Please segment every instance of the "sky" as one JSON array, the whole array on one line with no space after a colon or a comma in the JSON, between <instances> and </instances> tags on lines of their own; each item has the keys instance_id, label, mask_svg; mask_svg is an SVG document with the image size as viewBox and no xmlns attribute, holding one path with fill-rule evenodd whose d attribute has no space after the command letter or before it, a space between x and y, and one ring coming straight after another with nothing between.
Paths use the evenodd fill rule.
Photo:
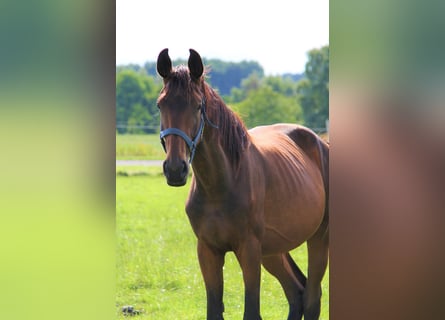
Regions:
<instances>
[{"instance_id":1,"label":"sky","mask_svg":"<svg viewBox=\"0 0 445 320\"><path fill-rule=\"evenodd\" d=\"M285 73L303 73L307 59L307 52L312 49L321 47L329 44L329 0L296 0L254 1L232 0L217 1L193 0L116 0L116 65L134 63L142 65L148 61L156 61L159 52L165 48L169 48L169 53L172 60L180 58L187 59L189 54L188 48L192 48L199 52L202 57L221 59L227 61L253 60L259 62L268 76Z\"/></svg>"}]
</instances>

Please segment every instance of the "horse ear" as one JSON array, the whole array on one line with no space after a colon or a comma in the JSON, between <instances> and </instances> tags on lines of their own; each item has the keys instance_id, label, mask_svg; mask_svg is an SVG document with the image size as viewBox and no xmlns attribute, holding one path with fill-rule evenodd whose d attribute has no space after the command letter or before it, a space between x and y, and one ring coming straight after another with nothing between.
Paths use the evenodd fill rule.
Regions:
<instances>
[{"instance_id":1,"label":"horse ear","mask_svg":"<svg viewBox=\"0 0 445 320\"><path fill-rule=\"evenodd\" d=\"M197 80L200 79L203 73L204 69L203 63L201 58L199 54L194 50L189 48L190 54L188 62L188 66L190 71L190 74L193 80Z\"/></svg>"},{"instance_id":2,"label":"horse ear","mask_svg":"<svg viewBox=\"0 0 445 320\"><path fill-rule=\"evenodd\" d=\"M172 71L172 63L170 58L168 54L168 48L166 48L161 51L158 57L157 62L157 70L160 76L164 78L164 79L168 77Z\"/></svg>"}]
</instances>

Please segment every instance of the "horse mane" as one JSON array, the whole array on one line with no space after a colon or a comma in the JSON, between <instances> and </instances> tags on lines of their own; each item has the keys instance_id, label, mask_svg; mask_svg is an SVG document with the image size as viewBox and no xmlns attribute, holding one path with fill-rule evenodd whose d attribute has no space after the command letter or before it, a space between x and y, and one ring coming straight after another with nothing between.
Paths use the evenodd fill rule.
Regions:
<instances>
[{"instance_id":1,"label":"horse mane","mask_svg":"<svg viewBox=\"0 0 445 320\"><path fill-rule=\"evenodd\" d=\"M165 86L159 100L168 93L173 95L186 93L188 99L194 98L198 100L202 98L203 93L206 100L206 113L209 120L214 124L218 126L216 130L220 144L228 157L233 167L237 170L243 152L247 146L250 139L246 127L238 115L227 106L217 92L206 83L205 79L209 69L206 68L201 78L197 81L192 80L188 68L183 65L180 65L175 67L168 77L164 82Z\"/></svg>"},{"instance_id":2,"label":"horse mane","mask_svg":"<svg viewBox=\"0 0 445 320\"><path fill-rule=\"evenodd\" d=\"M217 125L218 129L219 140L228 157L231 161L233 167L237 169L243 152L246 148L250 139L250 137L244 123L236 113L227 106L217 92L212 88L203 80L203 87L207 102L207 109L206 111L211 122Z\"/></svg>"}]
</instances>

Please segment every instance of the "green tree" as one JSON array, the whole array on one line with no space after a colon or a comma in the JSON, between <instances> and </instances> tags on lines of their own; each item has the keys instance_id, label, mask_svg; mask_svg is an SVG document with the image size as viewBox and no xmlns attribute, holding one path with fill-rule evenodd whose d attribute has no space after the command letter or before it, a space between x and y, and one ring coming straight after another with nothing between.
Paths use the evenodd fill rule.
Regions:
<instances>
[{"instance_id":1,"label":"green tree","mask_svg":"<svg viewBox=\"0 0 445 320\"><path fill-rule=\"evenodd\" d=\"M301 108L296 99L292 97L288 97L275 91L269 85L264 85L259 88L248 92L246 99L239 103L234 105L233 109L238 112L245 123L247 127L251 128L260 125L264 125L285 122L296 123L294 122L302 123L303 120Z\"/></svg>"},{"instance_id":2,"label":"green tree","mask_svg":"<svg viewBox=\"0 0 445 320\"><path fill-rule=\"evenodd\" d=\"M254 72L246 78L242 80L240 88L232 88L230 96L226 97L226 100L230 103L234 103L232 104L238 103L246 99L249 93L254 90L258 90L263 84L262 76L256 72Z\"/></svg>"},{"instance_id":3,"label":"green tree","mask_svg":"<svg viewBox=\"0 0 445 320\"><path fill-rule=\"evenodd\" d=\"M240 87L242 80L246 78L251 74L255 72L262 77L265 72L259 63L254 61L229 62L218 59L209 59L203 58L204 65L210 67L210 71L207 79L210 84L219 91L220 95L226 96L230 94L232 88ZM146 62L143 67L147 74L156 77L158 77L156 69L156 62ZM178 59L173 61L174 66L181 64L187 65L187 60Z\"/></svg>"},{"instance_id":4,"label":"green tree","mask_svg":"<svg viewBox=\"0 0 445 320\"><path fill-rule=\"evenodd\" d=\"M296 97L297 95L297 82L296 82L289 77L273 76L269 76L264 79L264 83L272 88L274 92L277 92L282 94L288 97Z\"/></svg>"},{"instance_id":5,"label":"green tree","mask_svg":"<svg viewBox=\"0 0 445 320\"><path fill-rule=\"evenodd\" d=\"M152 77L148 76L143 72L138 72L132 69L122 69L117 72L116 81L116 115L117 129L119 133L128 133L155 132L159 121L158 111L156 107L156 100L161 88L160 84L155 81ZM148 126L151 128L141 129L133 126Z\"/></svg>"},{"instance_id":6,"label":"green tree","mask_svg":"<svg viewBox=\"0 0 445 320\"><path fill-rule=\"evenodd\" d=\"M329 46L325 46L319 49L314 49L308 52L308 61L305 67L305 77L299 81L297 90L303 112L306 125L312 128L318 128L325 127L325 122L329 117Z\"/></svg>"}]
</instances>

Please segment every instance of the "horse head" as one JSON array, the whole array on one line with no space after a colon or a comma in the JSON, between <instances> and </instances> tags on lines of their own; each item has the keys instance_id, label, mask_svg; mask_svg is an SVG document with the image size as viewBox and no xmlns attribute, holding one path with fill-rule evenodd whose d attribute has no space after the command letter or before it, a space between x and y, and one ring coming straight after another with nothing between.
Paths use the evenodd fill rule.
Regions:
<instances>
[{"instance_id":1,"label":"horse head","mask_svg":"<svg viewBox=\"0 0 445 320\"><path fill-rule=\"evenodd\" d=\"M189 171L189 165L193 160L197 146L201 139L203 132L205 121L205 99L203 91L203 79L204 67L200 55L191 48L188 63L188 68L184 66L180 66L173 68L171 60L168 54L168 49L165 49L160 52L157 62L157 70L164 82L164 86L157 101L160 112L161 125L160 132L160 139L166 153L166 159L163 164L163 171L169 185L174 186L182 186L186 183Z\"/></svg>"}]
</instances>

